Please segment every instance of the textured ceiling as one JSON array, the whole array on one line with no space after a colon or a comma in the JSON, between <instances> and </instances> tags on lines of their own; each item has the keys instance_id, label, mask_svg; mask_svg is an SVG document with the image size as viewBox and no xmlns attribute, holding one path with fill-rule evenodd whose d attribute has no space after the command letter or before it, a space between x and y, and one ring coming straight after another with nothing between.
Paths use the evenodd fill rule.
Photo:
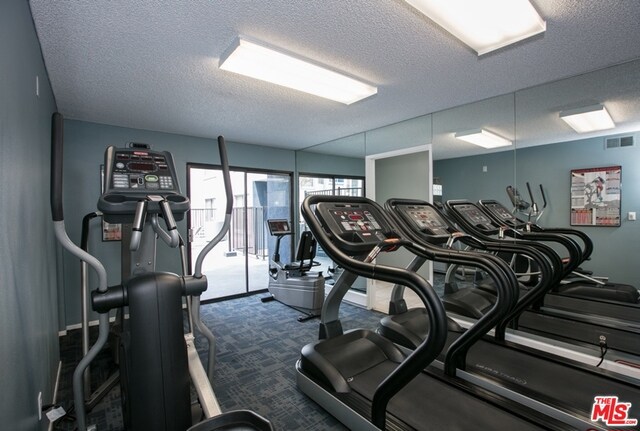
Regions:
<instances>
[{"instance_id":1,"label":"textured ceiling","mask_svg":"<svg viewBox=\"0 0 640 431\"><path fill-rule=\"evenodd\" d=\"M85 0L69 1L29 0L59 110L69 118L121 126L206 137L222 134L230 141L299 149L411 118L608 66L640 57L640 3L636 0L531 0L548 24L546 33L481 57L400 0L258 0L214 1ZM217 60L239 33L280 46L370 82L379 86L379 94L348 106L221 71Z\"/></svg>"}]
</instances>

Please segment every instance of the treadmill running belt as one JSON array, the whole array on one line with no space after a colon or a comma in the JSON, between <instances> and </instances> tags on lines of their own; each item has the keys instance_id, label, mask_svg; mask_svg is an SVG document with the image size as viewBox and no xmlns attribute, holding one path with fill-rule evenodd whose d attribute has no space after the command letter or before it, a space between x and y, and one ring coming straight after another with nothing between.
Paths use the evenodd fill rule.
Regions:
<instances>
[{"instance_id":1,"label":"treadmill running belt","mask_svg":"<svg viewBox=\"0 0 640 431\"><path fill-rule=\"evenodd\" d=\"M640 389L632 384L626 384L598 374L590 372L554 361L531 355L517 349L501 346L485 340L481 340L472 346L467 355L467 371L477 374L481 374L506 382L507 386L519 392L523 390L527 391L526 395L543 402L570 410L580 412L585 416L589 416L594 402L594 397L615 394L621 401L630 402L634 411L630 412L630 417L640 417ZM450 332L445 350L459 335Z\"/></svg>"},{"instance_id":2,"label":"treadmill running belt","mask_svg":"<svg viewBox=\"0 0 640 431\"><path fill-rule=\"evenodd\" d=\"M470 394L455 388L433 377L421 374L400 391L391 401L388 407L388 412L406 424L416 429L443 430L452 431L461 430L536 430L541 428L526 421ZM398 365L390 361L386 361L353 377L350 386L352 390L368 400L370 407L371 397L378 385Z\"/></svg>"}]
</instances>

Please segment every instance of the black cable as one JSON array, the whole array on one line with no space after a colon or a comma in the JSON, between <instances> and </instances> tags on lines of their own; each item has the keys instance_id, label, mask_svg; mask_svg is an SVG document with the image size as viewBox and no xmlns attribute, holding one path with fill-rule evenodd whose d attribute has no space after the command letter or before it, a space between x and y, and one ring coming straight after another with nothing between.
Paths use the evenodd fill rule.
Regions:
<instances>
[{"instance_id":1,"label":"black cable","mask_svg":"<svg viewBox=\"0 0 640 431\"><path fill-rule=\"evenodd\" d=\"M608 346L606 342L606 339L601 339L599 343L600 348L601 352L600 360L596 367L598 367L603 363L605 356L608 351Z\"/></svg>"}]
</instances>

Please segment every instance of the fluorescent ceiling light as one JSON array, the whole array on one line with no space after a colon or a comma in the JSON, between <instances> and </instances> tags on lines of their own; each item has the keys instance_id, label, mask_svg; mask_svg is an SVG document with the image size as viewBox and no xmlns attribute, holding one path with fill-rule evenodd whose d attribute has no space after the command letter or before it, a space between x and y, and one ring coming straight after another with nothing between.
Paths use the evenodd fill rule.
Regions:
<instances>
[{"instance_id":1,"label":"fluorescent ceiling light","mask_svg":"<svg viewBox=\"0 0 640 431\"><path fill-rule=\"evenodd\" d=\"M546 24L528 0L404 0L476 51L481 55L546 31Z\"/></svg>"},{"instance_id":2,"label":"fluorescent ceiling light","mask_svg":"<svg viewBox=\"0 0 640 431\"><path fill-rule=\"evenodd\" d=\"M459 132L455 134L456 138L488 149L512 145L511 141L484 129L477 129L463 132Z\"/></svg>"},{"instance_id":3,"label":"fluorescent ceiling light","mask_svg":"<svg viewBox=\"0 0 640 431\"><path fill-rule=\"evenodd\" d=\"M272 48L261 42L257 43L242 36L236 39L234 43L220 59L219 68L225 70L294 89L349 105L377 93L377 87L364 83L340 73L330 70L323 66L316 65L313 61L301 58L278 48Z\"/></svg>"},{"instance_id":4,"label":"fluorescent ceiling light","mask_svg":"<svg viewBox=\"0 0 640 431\"><path fill-rule=\"evenodd\" d=\"M602 105L594 105L560 112L560 118L572 127L577 133L584 133L615 128L615 124L605 107Z\"/></svg>"}]
</instances>

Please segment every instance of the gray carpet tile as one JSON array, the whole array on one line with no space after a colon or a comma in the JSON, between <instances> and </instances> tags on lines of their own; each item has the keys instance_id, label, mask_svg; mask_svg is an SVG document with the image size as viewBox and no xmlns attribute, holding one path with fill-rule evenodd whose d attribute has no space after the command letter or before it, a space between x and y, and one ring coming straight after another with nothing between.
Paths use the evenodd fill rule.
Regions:
<instances>
[{"instance_id":1,"label":"gray carpet tile","mask_svg":"<svg viewBox=\"0 0 640 431\"><path fill-rule=\"evenodd\" d=\"M302 346L317 339L319 319L315 319L305 322L297 322L300 313L275 301L262 303L259 295L247 297L203 305L201 311L203 321L213 332L217 340L216 366L214 384L215 393L223 410L250 409L268 418L277 430L342 430L347 429L305 395L297 389L295 382L295 363L299 357ZM71 414L54 424L56 430L75 430L73 418L71 380L74 367L81 356L80 331L71 331L60 340L63 366L58 400ZM117 385L88 416L88 423L97 425L99 431L118 431L122 429L119 389ZM349 305L344 303L340 309L344 330L360 327L374 329L382 314ZM92 377L95 382L103 381L112 369L108 347L99 357L92 368ZM207 344L199 337L195 343L206 364Z\"/></svg>"}]
</instances>

